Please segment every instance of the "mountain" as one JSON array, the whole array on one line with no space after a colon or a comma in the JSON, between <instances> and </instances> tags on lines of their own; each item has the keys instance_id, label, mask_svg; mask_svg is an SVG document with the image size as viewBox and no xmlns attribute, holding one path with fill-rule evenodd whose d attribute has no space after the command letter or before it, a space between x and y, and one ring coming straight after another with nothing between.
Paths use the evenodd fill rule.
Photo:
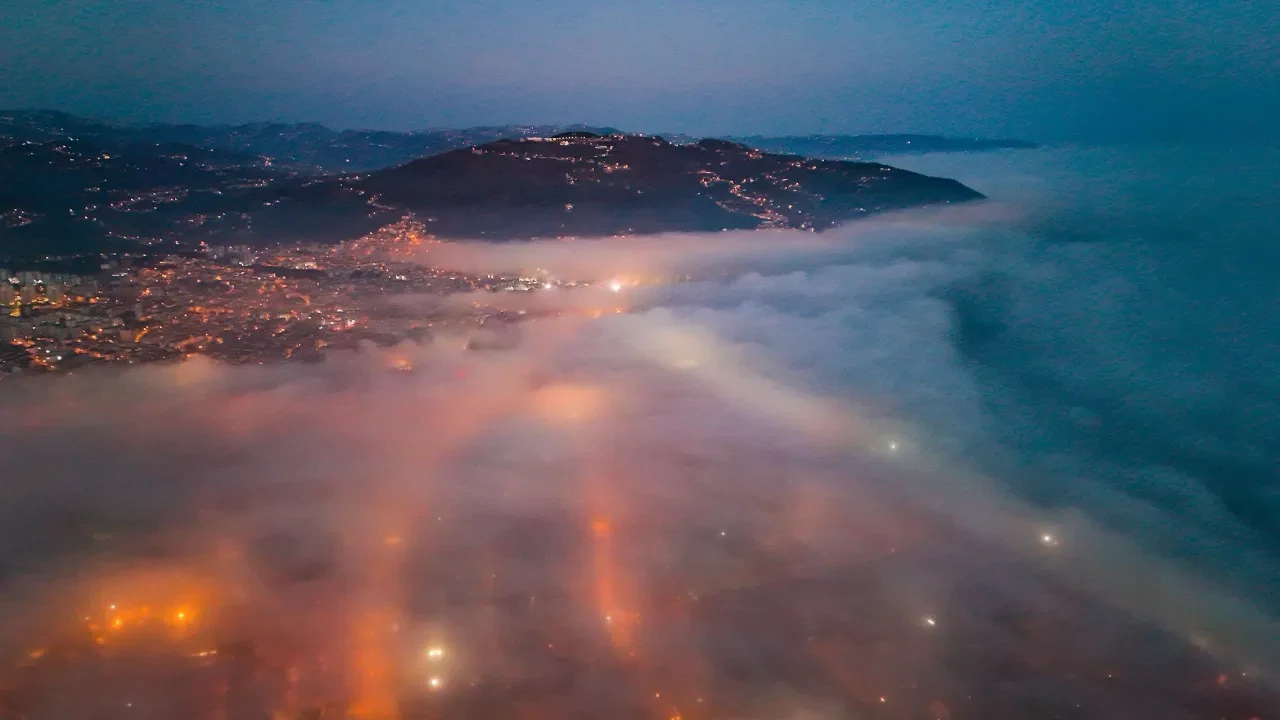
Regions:
<instances>
[{"instance_id":1,"label":"mountain","mask_svg":"<svg viewBox=\"0 0 1280 720\"><path fill-rule=\"evenodd\" d=\"M122 125L46 110L0 111L0 135L20 141L43 142L77 139L90 141L106 149L136 144L179 144L263 157L282 169L315 174L357 172L400 165L421 157L512 137L545 136L572 130L613 133L618 131L611 128L594 128L581 125L557 126L497 126L400 132L372 130L334 130L318 123L255 123L239 125L200 126L191 124Z\"/></svg>"},{"instance_id":2,"label":"mountain","mask_svg":"<svg viewBox=\"0 0 1280 720\"><path fill-rule=\"evenodd\" d=\"M866 158L878 155L914 153L983 151L999 149L1031 149L1038 146L1034 143L1010 139L957 138L931 135L910 134L863 135L836 135L776 136L772 137L756 136L733 138L737 142L765 151L829 158Z\"/></svg>"},{"instance_id":3,"label":"mountain","mask_svg":"<svg viewBox=\"0 0 1280 720\"><path fill-rule=\"evenodd\" d=\"M64 137L51 140L36 132L20 138L0 136L0 257L63 255L137 246L138 241L167 236L201 214L230 212L242 205L227 195L248 188L263 187L285 176L270 168L263 158L177 144L132 144L116 141L105 147L92 141Z\"/></svg>"},{"instance_id":4,"label":"mountain","mask_svg":"<svg viewBox=\"0 0 1280 720\"><path fill-rule=\"evenodd\" d=\"M442 236L499 239L580 235L600 235L777 227L821 229L876 212L978 199L983 196L953 180L929 177L873 163L813 160L798 156L764 153L736 143L711 139L681 146L653 136L571 133L546 139L505 140L418 160L400 167L343 182L370 193L371 202L405 209L428 221L428 228Z\"/></svg>"},{"instance_id":5,"label":"mountain","mask_svg":"<svg viewBox=\"0 0 1280 720\"><path fill-rule=\"evenodd\" d=\"M153 134L144 143L136 131L56 113L0 113L0 261L27 261L159 245L176 246L334 242L362 235L413 213L440 237L503 239L780 227L819 229L879 211L975 199L982 196L954 181L927 177L873 163L840 162L766 153L720 139L678 144L656 137L575 131L558 135L500 140L418 159L400 166L371 172L325 175L257 153L177 142L181 138L205 143L208 138ZM252 126L283 144L294 134ZM316 126L283 126L304 135L325 133ZM247 144L262 149L266 139Z\"/></svg>"},{"instance_id":6,"label":"mountain","mask_svg":"<svg viewBox=\"0 0 1280 720\"><path fill-rule=\"evenodd\" d=\"M123 125L46 110L0 111L0 135L21 141L44 142L76 139L90 141L106 149L139 144L178 144L262 157L276 167L300 173L322 174L361 172L401 165L419 158L510 138L544 137L579 130L604 135L619 134L619 130L578 125L544 126L511 125L401 132L374 130L334 130L317 123L254 123L238 125L201 126L190 124ZM1005 139L959 138L918 134L860 135L829 135L732 137L728 140L769 152L835 159L865 158L888 154L1035 148L1035 143ZM677 135L667 137L680 145L697 141L696 137Z\"/></svg>"},{"instance_id":7,"label":"mountain","mask_svg":"<svg viewBox=\"0 0 1280 720\"><path fill-rule=\"evenodd\" d=\"M319 172L357 172L400 165L422 157L512 137L542 136L573 129L612 132L612 128L598 129L581 126L505 126L479 127L456 130L428 130L405 132L366 130L350 130L336 131L315 123L289 124L258 123L238 126L153 125L139 129L148 136L169 141L264 155L280 163Z\"/></svg>"}]
</instances>

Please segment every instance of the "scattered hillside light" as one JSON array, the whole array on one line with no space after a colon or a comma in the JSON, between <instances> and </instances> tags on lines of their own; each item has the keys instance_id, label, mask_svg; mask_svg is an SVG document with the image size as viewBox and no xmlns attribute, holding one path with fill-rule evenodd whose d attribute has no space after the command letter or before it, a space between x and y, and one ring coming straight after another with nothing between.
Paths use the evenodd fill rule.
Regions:
<instances>
[{"instance_id":1,"label":"scattered hillside light","mask_svg":"<svg viewBox=\"0 0 1280 720\"><path fill-rule=\"evenodd\" d=\"M610 283L609 287L611 291L616 292L620 292L622 288L622 283L615 281Z\"/></svg>"},{"instance_id":2,"label":"scattered hillside light","mask_svg":"<svg viewBox=\"0 0 1280 720\"><path fill-rule=\"evenodd\" d=\"M428 658L432 660L439 660L443 658L444 654L443 648L437 647L433 647L428 649L427 654Z\"/></svg>"},{"instance_id":3,"label":"scattered hillside light","mask_svg":"<svg viewBox=\"0 0 1280 720\"><path fill-rule=\"evenodd\" d=\"M1050 533L1043 533L1040 538L1042 544L1048 547L1056 547L1059 543L1058 538Z\"/></svg>"},{"instance_id":4,"label":"scattered hillside light","mask_svg":"<svg viewBox=\"0 0 1280 720\"><path fill-rule=\"evenodd\" d=\"M442 685L442 681L439 677L433 676L428 680L428 684L431 689L435 690L439 689Z\"/></svg>"}]
</instances>

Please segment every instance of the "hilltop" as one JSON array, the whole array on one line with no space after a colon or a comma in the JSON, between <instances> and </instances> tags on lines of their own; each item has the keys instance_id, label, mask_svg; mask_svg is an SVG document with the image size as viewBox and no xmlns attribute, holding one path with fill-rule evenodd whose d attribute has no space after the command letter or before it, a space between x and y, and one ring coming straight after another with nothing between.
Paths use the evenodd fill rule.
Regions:
<instances>
[{"instance_id":1,"label":"hilltop","mask_svg":"<svg viewBox=\"0 0 1280 720\"><path fill-rule=\"evenodd\" d=\"M979 199L983 196L953 180L925 176L875 163L831 161L767 153L720 139L678 145L655 136L601 135L578 132L547 138L500 141L415 161L400 167L342 182L369 194L375 203L414 211L438 235L494 239L768 228L822 229L877 212Z\"/></svg>"}]
</instances>

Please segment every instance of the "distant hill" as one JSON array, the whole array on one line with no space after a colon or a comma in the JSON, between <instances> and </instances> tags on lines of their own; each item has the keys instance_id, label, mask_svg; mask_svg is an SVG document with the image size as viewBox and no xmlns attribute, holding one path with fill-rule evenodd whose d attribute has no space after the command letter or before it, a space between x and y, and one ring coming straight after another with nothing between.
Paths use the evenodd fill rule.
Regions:
<instances>
[{"instance_id":1,"label":"distant hill","mask_svg":"<svg viewBox=\"0 0 1280 720\"><path fill-rule=\"evenodd\" d=\"M106 149L137 144L180 144L255 156L276 167L299 173L324 174L358 172L397 166L419 158L505 139L550 136L566 132L588 132L602 135L619 134L618 129L580 125L546 126L512 125L402 132L373 130L334 130L316 123L258 123L212 126L185 124L124 125L47 110L0 111L0 137L33 142L88 140ZM822 135L729 137L731 141L770 152L834 159L867 158L886 154L970 151L1037 147L1034 143L1008 139L960 138L917 134L858 135L826 134ZM674 135L667 138L680 145L698 141L697 137Z\"/></svg>"},{"instance_id":2,"label":"distant hill","mask_svg":"<svg viewBox=\"0 0 1280 720\"><path fill-rule=\"evenodd\" d=\"M122 145L175 143L259 156L284 169L315 174L357 172L400 165L418 158L506 138L541 136L576 130L605 134L617 132L614 128L594 128L581 125L555 126L528 126L516 125L400 132L372 130L334 130L316 123L256 123L237 125L204 126L188 124L122 125L45 110L0 111L0 136L40 142L73 139L88 140L106 148Z\"/></svg>"},{"instance_id":3,"label":"distant hill","mask_svg":"<svg viewBox=\"0 0 1280 720\"><path fill-rule=\"evenodd\" d=\"M780 136L755 136L732 138L737 142L766 151L826 158L865 158L889 154L980 151L1000 149L1031 149L1037 147L1035 143L1011 139L960 138L917 134L858 135L837 135Z\"/></svg>"},{"instance_id":4,"label":"distant hill","mask_svg":"<svg viewBox=\"0 0 1280 720\"><path fill-rule=\"evenodd\" d=\"M112 141L108 147L82 139L47 140L37 133L24 140L0 136L0 257L59 255L133 247L141 240L165 237L205 215L238 211L243 203L230 201L238 189L265 186L283 177L259 157L176 144L129 144Z\"/></svg>"}]
</instances>

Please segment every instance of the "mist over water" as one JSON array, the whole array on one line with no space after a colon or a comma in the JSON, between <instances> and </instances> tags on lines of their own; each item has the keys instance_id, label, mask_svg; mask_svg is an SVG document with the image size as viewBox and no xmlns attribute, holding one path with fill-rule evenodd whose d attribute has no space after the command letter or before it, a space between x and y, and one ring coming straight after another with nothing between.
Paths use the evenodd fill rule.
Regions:
<instances>
[{"instance_id":1,"label":"mist over water","mask_svg":"<svg viewBox=\"0 0 1280 720\"><path fill-rule=\"evenodd\" d=\"M1255 151L1070 147L1028 151L887 158L886 163L959 179L994 199L981 205L895 215L817 235L787 232L431 248L423 261L494 273L538 267L552 275L618 283L541 292L398 299L409 308L476 302L560 315L523 323L515 347L478 352L445 331L428 345L332 354L322 366L223 367L202 360L0 384L0 451L10 468L0 505L0 649L6 657L50 657L72 614L117 663L103 670L92 653L66 651L76 682L41 675L18 696L28 717L61 717L92 705L105 717L206 717L259 717L343 703L354 717L508 717L552 709L572 717L1136 717L1265 716L1280 654L1280 491L1276 475L1280 422L1275 276L1280 275L1280 154ZM206 698L154 667L167 654L196 660L224 694ZM152 635L141 607L166 618Z\"/></svg>"},{"instance_id":2,"label":"mist over water","mask_svg":"<svg viewBox=\"0 0 1280 720\"><path fill-rule=\"evenodd\" d=\"M1009 485L1046 506L1079 507L1170 555L1183 558L1215 578L1227 580L1275 611L1280 603L1280 359L1277 274L1280 270L1280 182L1274 173L1280 152L1270 149L1155 147L1129 148L1053 148L1030 152L887 159L923 172L949 174L1028 212L1014 252L997 254L942 294L953 311L952 343L982 397L994 467L1004 464Z\"/></svg>"}]
</instances>

